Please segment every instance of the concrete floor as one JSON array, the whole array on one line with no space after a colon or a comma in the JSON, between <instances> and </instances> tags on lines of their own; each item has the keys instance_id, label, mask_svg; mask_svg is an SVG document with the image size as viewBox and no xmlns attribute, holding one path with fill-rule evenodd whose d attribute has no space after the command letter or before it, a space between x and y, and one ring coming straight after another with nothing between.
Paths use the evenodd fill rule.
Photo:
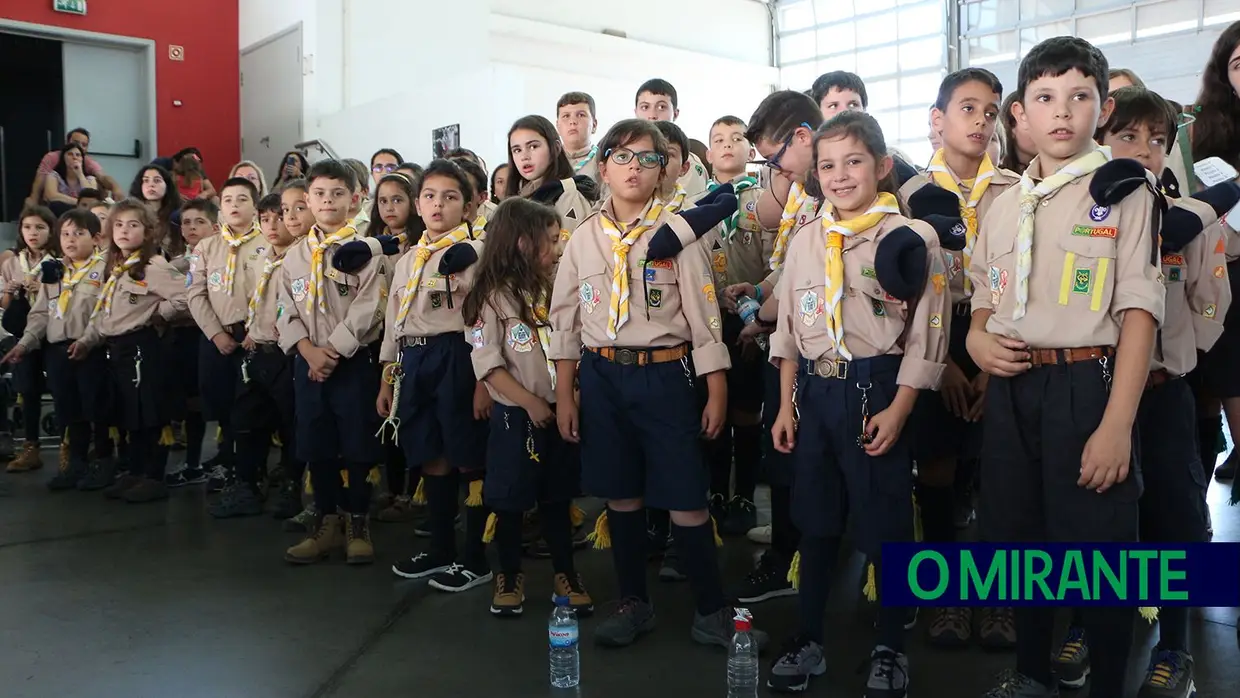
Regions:
<instances>
[{"instance_id":1,"label":"concrete floor","mask_svg":"<svg viewBox=\"0 0 1240 698\"><path fill-rule=\"evenodd\" d=\"M39 473L4 477L15 489L0 505L0 697L75 698L298 698L480 695L519 698L538 696L723 696L725 691L725 651L694 646L687 633L691 606L688 585L651 582L660 629L628 650L606 651L582 642L583 685L576 691L556 691L547 685L545 619L551 608L549 563L528 560L526 616L514 621L497 621L488 614L489 590L480 588L460 595L437 593L423 583L398 580L388 570L391 562L423 546L408 525L376 525L377 563L370 568L350 568L339 562L297 569L282 562L282 550L297 540L268 517L215 522L204 513L202 487L179 490L168 503L129 506L86 493L49 494L41 485L51 474L52 453L43 454L48 467ZM856 698L863 693L864 676L857 671L869 653L873 608L859 602L860 562L855 559L829 610L830 668L807 695ZM924 623L910 635L914 697L923 698L975 698L990 686L993 675L1012 663L1011 655L934 650L924 645ZM1240 696L1240 659L1235 626L1238 609L1205 609L1193 615L1191 632L1200 698ZM577 562L597 603L615 596L609 552L583 551ZM796 599L781 599L754 607L757 623L780 641L793 629ZM1240 509L1225 506L1227 486L1211 487L1217 541L1240 541ZM757 548L739 540L722 551L728 578L743 576ZM1134 648L1133 695L1154 637L1143 625ZM585 620L582 635L587 638L596 620Z\"/></svg>"}]
</instances>

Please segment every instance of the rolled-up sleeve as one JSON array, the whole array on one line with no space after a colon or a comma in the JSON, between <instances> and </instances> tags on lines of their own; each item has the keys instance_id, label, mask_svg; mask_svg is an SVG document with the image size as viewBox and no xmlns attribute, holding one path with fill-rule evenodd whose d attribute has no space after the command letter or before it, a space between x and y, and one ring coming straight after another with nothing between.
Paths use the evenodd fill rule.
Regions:
<instances>
[{"instance_id":1,"label":"rolled-up sleeve","mask_svg":"<svg viewBox=\"0 0 1240 698\"><path fill-rule=\"evenodd\" d=\"M727 347L723 342L722 325L709 257L703 245L695 243L686 248L676 259L677 280L682 302L682 310L691 332L693 349L692 354L695 370L698 376L728 370L731 366L730 356Z\"/></svg>"},{"instance_id":2,"label":"rolled-up sleeve","mask_svg":"<svg viewBox=\"0 0 1240 698\"><path fill-rule=\"evenodd\" d=\"M778 367L781 360L796 361L800 359L800 352L796 343L789 309L796 307L793 298L792 284L786 281L786 277L781 277L780 282L774 287L773 296L776 300L778 309L776 328L772 334L769 342L771 363Z\"/></svg>"},{"instance_id":3,"label":"rolled-up sleeve","mask_svg":"<svg viewBox=\"0 0 1240 698\"><path fill-rule=\"evenodd\" d=\"M574 241L578 238L570 238L559 263L549 308L549 320L552 330L548 358L553 361L564 360L580 361L582 348L581 335L580 305L578 301L578 291L580 282L576 256L581 244Z\"/></svg>"},{"instance_id":4,"label":"rolled-up sleeve","mask_svg":"<svg viewBox=\"0 0 1240 698\"><path fill-rule=\"evenodd\" d=\"M1122 324L1123 312L1132 309L1142 310L1150 314L1160 327L1165 314L1165 288L1161 279L1161 266L1157 265L1153 257L1154 247L1154 237L1151 226L1152 194L1144 190L1139 190L1124 200L1117 236L1116 269L1114 292L1110 310L1113 318L1117 324Z\"/></svg>"},{"instance_id":5,"label":"rolled-up sleeve","mask_svg":"<svg viewBox=\"0 0 1240 698\"><path fill-rule=\"evenodd\" d=\"M946 271L942 250L932 236L928 237L925 230L919 231L927 242L926 252L928 273L923 291L912 316L907 319L904 352L897 378L897 384L920 390L937 390L940 386L948 354L949 324L951 320L951 294L946 288L935 288L933 281L936 275L945 275ZM916 221L913 225L925 225Z\"/></svg>"}]
</instances>

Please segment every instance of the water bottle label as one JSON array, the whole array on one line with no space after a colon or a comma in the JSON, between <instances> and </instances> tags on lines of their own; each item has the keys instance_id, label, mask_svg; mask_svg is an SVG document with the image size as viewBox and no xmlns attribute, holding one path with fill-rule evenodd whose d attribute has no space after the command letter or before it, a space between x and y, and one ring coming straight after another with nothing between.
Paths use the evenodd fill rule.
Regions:
<instances>
[{"instance_id":1,"label":"water bottle label","mask_svg":"<svg viewBox=\"0 0 1240 698\"><path fill-rule=\"evenodd\" d=\"M558 648L569 648L578 644L578 629L566 627L549 627L549 643L551 647Z\"/></svg>"}]
</instances>

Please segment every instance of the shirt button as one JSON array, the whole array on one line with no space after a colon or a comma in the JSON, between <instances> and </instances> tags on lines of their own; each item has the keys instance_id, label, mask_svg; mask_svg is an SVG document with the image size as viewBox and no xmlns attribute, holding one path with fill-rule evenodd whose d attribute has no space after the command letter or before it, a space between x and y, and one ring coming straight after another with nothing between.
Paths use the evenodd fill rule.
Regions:
<instances>
[{"instance_id":1,"label":"shirt button","mask_svg":"<svg viewBox=\"0 0 1240 698\"><path fill-rule=\"evenodd\" d=\"M1050 201L1045 199L1041 202L1041 206L1045 207L1049 205Z\"/></svg>"}]
</instances>

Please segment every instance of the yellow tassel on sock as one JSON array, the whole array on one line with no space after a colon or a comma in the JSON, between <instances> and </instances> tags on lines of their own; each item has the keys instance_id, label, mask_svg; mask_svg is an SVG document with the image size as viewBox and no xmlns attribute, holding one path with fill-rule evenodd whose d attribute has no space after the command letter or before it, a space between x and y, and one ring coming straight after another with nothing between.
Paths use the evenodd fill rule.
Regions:
<instances>
[{"instance_id":1,"label":"yellow tassel on sock","mask_svg":"<svg viewBox=\"0 0 1240 698\"><path fill-rule=\"evenodd\" d=\"M801 557L799 551L794 554L794 555L790 564L786 579L791 583L794 589L799 589L800 573L800 567Z\"/></svg>"},{"instance_id":2,"label":"yellow tassel on sock","mask_svg":"<svg viewBox=\"0 0 1240 698\"><path fill-rule=\"evenodd\" d=\"M273 433L271 440L272 445L277 448L282 448L283 444L281 439L278 433Z\"/></svg>"},{"instance_id":3,"label":"yellow tassel on sock","mask_svg":"<svg viewBox=\"0 0 1240 698\"><path fill-rule=\"evenodd\" d=\"M871 602L877 601L878 597L878 592L876 580L876 566L872 563L867 563L867 579L863 591L867 600Z\"/></svg>"},{"instance_id":4,"label":"yellow tassel on sock","mask_svg":"<svg viewBox=\"0 0 1240 698\"><path fill-rule=\"evenodd\" d=\"M307 495L314 495L314 490L312 484L312 479L309 470L307 469L304 474L304 493Z\"/></svg>"},{"instance_id":5,"label":"yellow tassel on sock","mask_svg":"<svg viewBox=\"0 0 1240 698\"><path fill-rule=\"evenodd\" d=\"M723 547L723 541L718 532L717 522L712 515L711 521L715 545L718 547Z\"/></svg>"},{"instance_id":6,"label":"yellow tassel on sock","mask_svg":"<svg viewBox=\"0 0 1240 698\"><path fill-rule=\"evenodd\" d=\"M217 426L217 432L216 430L215 440L219 443L223 441L222 427Z\"/></svg>"},{"instance_id":7,"label":"yellow tassel on sock","mask_svg":"<svg viewBox=\"0 0 1240 698\"><path fill-rule=\"evenodd\" d=\"M1152 624L1159 618L1159 607L1139 607L1139 613L1142 618Z\"/></svg>"},{"instance_id":8,"label":"yellow tassel on sock","mask_svg":"<svg viewBox=\"0 0 1240 698\"><path fill-rule=\"evenodd\" d=\"M175 437L171 426L165 426L161 431L161 435L158 444L161 446L171 446L175 444Z\"/></svg>"},{"instance_id":9,"label":"yellow tassel on sock","mask_svg":"<svg viewBox=\"0 0 1240 698\"><path fill-rule=\"evenodd\" d=\"M571 525L575 528L582 526L586 517L586 513L579 507L574 504L570 506L570 519Z\"/></svg>"},{"instance_id":10,"label":"yellow tassel on sock","mask_svg":"<svg viewBox=\"0 0 1240 698\"><path fill-rule=\"evenodd\" d=\"M494 539L498 516L493 511L487 518L482 538L483 543L491 543Z\"/></svg>"},{"instance_id":11,"label":"yellow tassel on sock","mask_svg":"<svg viewBox=\"0 0 1240 698\"><path fill-rule=\"evenodd\" d=\"M419 505L425 505L427 502L425 492L425 480L420 477L418 483L412 498L412 503Z\"/></svg>"},{"instance_id":12,"label":"yellow tassel on sock","mask_svg":"<svg viewBox=\"0 0 1240 698\"><path fill-rule=\"evenodd\" d=\"M119 444L121 441L121 435L119 429L116 427L109 427L109 437L115 444Z\"/></svg>"},{"instance_id":13,"label":"yellow tassel on sock","mask_svg":"<svg viewBox=\"0 0 1240 698\"><path fill-rule=\"evenodd\" d=\"M379 466L373 466L369 471L366 480L366 482L374 486L378 486L381 482L381 476Z\"/></svg>"},{"instance_id":14,"label":"yellow tassel on sock","mask_svg":"<svg viewBox=\"0 0 1240 698\"><path fill-rule=\"evenodd\" d=\"M16 403L14 404L19 406L23 404L23 399L21 394L19 393L16 398L15 402Z\"/></svg>"},{"instance_id":15,"label":"yellow tassel on sock","mask_svg":"<svg viewBox=\"0 0 1240 698\"><path fill-rule=\"evenodd\" d=\"M349 474L347 469L341 469L340 473L342 481L342 486L347 489L349 486Z\"/></svg>"},{"instance_id":16,"label":"yellow tassel on sock","mask_svg":"<svg viewBox=\"0 0 1240 698\"><path fill-rule=\"evenodd\" d=\"M912 498L914 522L914 537L916 542L922 542L924 539L924 530L921 510L915 493Z\"/></svg>"},{"instance_id":17,"label":"yellow tassel on sock","mask_svg":"<svg viewBox=\"0 0 1240 698\"><path fill-rule=\"evenodd\" d=\"M606 508L600 514L596 521L594 529L587 537L587 541L592 542L594 549L599 550L607 549L611 547L609 527Z\"/></svg>"},{"instance_id":18,"label":"yellow tassel on sock","mask_svg":"<svg viewBox=\"0 0 1240 698\"><path fill-rule=\"evenodd\" d=\"M467 507L483 507L483 480L474 480L469 483L468 489L469 494L465 501Z\"/></svg>"}]
</instances>

